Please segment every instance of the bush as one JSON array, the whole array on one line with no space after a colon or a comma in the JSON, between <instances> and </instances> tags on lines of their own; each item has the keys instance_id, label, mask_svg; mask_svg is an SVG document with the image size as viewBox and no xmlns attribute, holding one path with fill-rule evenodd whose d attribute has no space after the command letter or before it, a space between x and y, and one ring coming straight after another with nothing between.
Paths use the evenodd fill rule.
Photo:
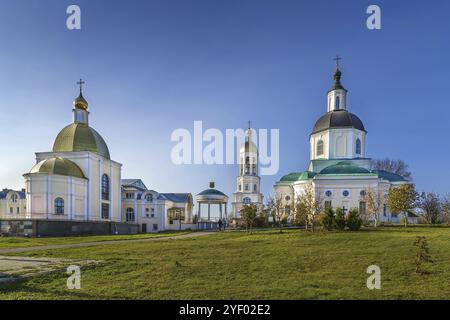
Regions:
<instances>
[{"instance_id":1,"label":"bush","mask_svg":"<svg viewBox=\"0 0 450 320\"><path fill-rule=\"evenodd\" d=\"M337 208L336 213L334 220L334 225L337 230L344 230L346 225L345 217L342 208Z\"/></svg>"},{"instance_id":2,"label":"bush","mask_svg":"<svg viewBox=\"0 0 450 320\"><path fill-rule=\"evenodd\" d=\"M322 225L326 230L330 231L334 228L335 218L334 216L334 212L332 208L328 208L325 212L325 213L321 221Z\"/></svg>"},{"instance_id":3,"label":"bush","mask_svg":"<svg viewBox=\"0 0 450 320\"><path fill-rule=\"evenodd\" d=\"M358 211L356 208L352 208L349 212L346 223L350 231L356 231L360 229L362 224L362 219L361 219Z\"/></svg>"}]
</instances>

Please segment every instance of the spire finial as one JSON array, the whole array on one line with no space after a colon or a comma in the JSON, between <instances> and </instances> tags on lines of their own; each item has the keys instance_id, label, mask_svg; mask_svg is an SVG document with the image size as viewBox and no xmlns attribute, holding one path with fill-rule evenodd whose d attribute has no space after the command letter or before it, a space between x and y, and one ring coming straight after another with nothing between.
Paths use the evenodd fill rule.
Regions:
<instances>
[{"instance_id":1,"label":"spire finial","mask_svg":"<svg viewBox=\"0 0 450 320\"><path fill-rule=\"evenodd\" d=\"M249 119L248 124L248 128L250 131L251 127L251 122Z\"/></svg>"},{"instance_id":2,"label":"spire finial","mask_svg":"<svg viewBox=\"0 0 450 320\"><path fill-rule=\"evenodd\" d=\"M339 69L339 61L343 59L338 55L336 55L336 56L333 60L337 61L336 62L336 69Z\"/></svg>"},{"instance_id":3,"label":"spire finial","mask_svg":"<svg viewBox=\"0 0 450 320\"><path fill-rule=\"evenodd\" d=\"M84 83L85 85L85 81L83 81L80 77L80 80L76 83L79 85L80 89L80 96L82 93L82 87Z\"/></svg>"}]
</instances>

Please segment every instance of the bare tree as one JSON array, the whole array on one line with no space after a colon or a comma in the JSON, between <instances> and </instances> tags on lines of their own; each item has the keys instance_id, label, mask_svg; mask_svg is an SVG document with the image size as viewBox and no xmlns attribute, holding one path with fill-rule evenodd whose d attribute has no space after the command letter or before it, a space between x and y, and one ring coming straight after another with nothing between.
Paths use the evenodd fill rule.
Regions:
<instances>
[{"instance_id":1,"label":"bare tree","mask_svg":"<svg viewBox=\"0 0 450 320\"><path fill-rule=\"evenodd\" d=\"M366 202L367 206L367 212L368 216L373 218L374 220L374 225L376 228L380 219L381 212L383 205L383 197L382 193L375 189L370 187L365 190L364 201Z\"/></svg>"},{"instance_id":2,"label":"bare tree","mask_svg":"<svg viewBox=\"0 0 450 320\"><path fill-rule=\"evenodd\" d=\"M443 222L450 225L450 194L448 194L442 198L442 214Z\"/></svg>"},{"instance_id":3,"label":"bare tree","mask_svg":"<svg viewBox=\"0 0 450 320\"><path fill-rule=\"evenodd\" d=\"M267 209L270 213L272 216L275 223L278 223L280 234L282 231L282 220L285 214L285 207L281 196L277 195L273 196L268 197L267 205Z\"/></svg>"},{"instance_id":4,"label":"bare tree","mask_svg":"<svg viewBox=\"0 0 450 320\"><path fill-rule=\"evenodd\" d=\"M383 170L388 172L397 174L409 181L412 179L411 174L409 170L409 166L402 160L397 160L386 158L384 159L375 159L371 161L371 166L372 170Z\"/></svg>"},{"instance_id":5,"label":"bare tree","mask_svg":"<svg viewBox=\"0 0 450 320\"><path fill-rule=\"evenodd\" d=\"M423 216L427 222L427 223L432 224L436 224L440 222L441 210L441 206L442 206L440 198L437 194L430 192L420 194L418 201L418 207L423 211Z\"/></svg>"}]
</instances>

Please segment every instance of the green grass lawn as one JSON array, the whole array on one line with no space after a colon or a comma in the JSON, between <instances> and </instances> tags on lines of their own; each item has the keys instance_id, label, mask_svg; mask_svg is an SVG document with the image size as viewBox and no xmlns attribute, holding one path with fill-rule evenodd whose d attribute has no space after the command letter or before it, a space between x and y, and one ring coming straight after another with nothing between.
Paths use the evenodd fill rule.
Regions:
<instances>
[{"instance_id":1,"label":"green grass lawn","mask_svg":"<svg viewBox=\"0 0 450 320\"><path fill-rule=\"evenodd\" d=\"M0 287L0 298L5 299L214 299L448 299L450 295L450 228L409 227L405 228L387 228L354 232L317 232L313 234L298 230L293 230L280 234L275 231L265 231L248 234L241 232L220 233L196 238L141 243L119 244L115 246L102 246L33 252L26 255L83 259L104 260L104 265L82 269L82 290L67 290L66 285L67 275L63 271ZM426 269L431 273L425 275L414 274L414 259L416 251L413 243L417 235L427 236L431 254L435 262ZM381 290L368 290L366 286L366 268L374 263L381 268Z\"/></svg>"},{"instance_id":2,"label":"green grass lawn","mask_svg":"<svg viewBox=\"0 0 450 320\"><path fill-rule=\"evenodd\" d=\"M153 233L130 235L113 235L91 236L60 237L27 238L23 237L0 237L0 249L15 248L38 246L64 244L81 243L101 241L119 240L136 239L142 239L160 237L164 237L185 234L189 233L191 231L166 231L168 232Z\"/></svg>"}]
</instances>

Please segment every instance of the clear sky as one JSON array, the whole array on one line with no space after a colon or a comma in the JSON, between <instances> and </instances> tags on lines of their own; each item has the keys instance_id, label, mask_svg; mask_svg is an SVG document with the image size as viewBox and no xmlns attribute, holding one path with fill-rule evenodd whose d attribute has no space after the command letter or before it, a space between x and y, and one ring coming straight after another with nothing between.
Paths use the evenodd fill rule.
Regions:
<instances>
[{"instance_id":1,"label":"clear sky","mask_svg":"<svg viewBox=\"0 0 450 320\"><path fill-rule=\"evenodd\" d=\"M193 120L202 120L204 127L221 129L245 127L250 118L255 128L280 128L280 169L277 175L262 177L262 190L267 197L271 192L273 183L286 173L306 170L309 157L309 135L316 120L326 112L326 92L331 86L335 54L342 56L342 83L349 91L349 110L360 117L368 131L367 149L369 157L403 159L409 164L418 189L444 193L450 191L450 143L448 94L450 77L449 57L450 1L287 1L251 0L65 1L61 0L27 1L0 0L0 126L1 144L0 187L21 188L23 184L22 174L30 170L35 162L34 151L50 151L57 132L72 121L71 104L77 93L76 81L81 77L86 81L85 96L90 105L90 124L106 139L113 159L123 164L123 178L141 178L149 188L162 192L189 192L196 194L207 187L209 180L215 180L218 188L232 196L238 170L234 165L173 165L170 159L172 131L178 128L193 129ZM366 7L376 3L382 8L382 30L369 30L366 26ZM66 25L66 7L78 3L82 12L81 30L67 30Z\"/></svg>"}]
</instances>

